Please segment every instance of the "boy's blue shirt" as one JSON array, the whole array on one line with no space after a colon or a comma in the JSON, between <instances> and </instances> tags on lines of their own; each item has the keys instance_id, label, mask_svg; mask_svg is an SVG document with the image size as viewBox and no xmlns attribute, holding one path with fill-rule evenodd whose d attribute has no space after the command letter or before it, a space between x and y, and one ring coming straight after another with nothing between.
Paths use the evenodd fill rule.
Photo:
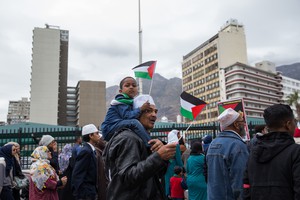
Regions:
<instances>
[{"instance_id":1,"label":"boy's blue shirt","mask_svg":"<svg viewBox=\"0 0 300 200\"><path fill-rule=\"evenodd\" d=\"M118 94L113 101L112 99L111 105L107 112L105 119L101 126L101 130L103 135L106 135L114 130L118 123L123 120L126 119L137 119L140 115L141 113L139 108L135 109L133 109L133 99L129 97L125 94Z\"/></svg>"}]
</instances>

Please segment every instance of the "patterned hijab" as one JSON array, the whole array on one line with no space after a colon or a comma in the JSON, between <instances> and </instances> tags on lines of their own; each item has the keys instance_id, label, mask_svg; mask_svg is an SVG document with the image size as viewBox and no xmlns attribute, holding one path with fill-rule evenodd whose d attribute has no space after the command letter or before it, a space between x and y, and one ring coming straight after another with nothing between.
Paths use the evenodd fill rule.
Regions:
<instances>
[{"instance_id":1,"label":"patterned hijab","mask_svg":"<svg viewBox=\"0 0 300 200\"><path fill-rule=\"evenodd\" d=\"M58 177L55 172L54 168L50 165L50 161L48 159L48 148L45 146L40 146L36 148L31 155L36 161L33 163L32 164L30 168L30 174L33 182L38 189L41 190L44 188L45 188L45 183L50 177L55 179L58 180Z\"/></svg>"},{"instance_id":2,"label":"patterned hijab","mask_svg":"<svg viewBox=\"0 0 300 200\"><path fill-rule=\"evenodd\" d=\"M69 164L69 160L72 155L72 145L70 144L66 144L63 148L61 153L59 155L58 159L60 170L63 172L66 168L67 170L67 168Z\"/></svg>"},{"instance_id":3,"label":"patterned hijab","mask_svg":"<svg viewBox=\"0 0 300 200\"><path fill-rule=\"evenodd\" d=\"M5 172L6 170L6 175L7 177L10 173L10 171L13 167L14 163L12 152L12 149L13 145L11 144L7 145L6 145L0 148L0 157L3 157L5 159L6 165Z\"/></svg>"}]
</instances>

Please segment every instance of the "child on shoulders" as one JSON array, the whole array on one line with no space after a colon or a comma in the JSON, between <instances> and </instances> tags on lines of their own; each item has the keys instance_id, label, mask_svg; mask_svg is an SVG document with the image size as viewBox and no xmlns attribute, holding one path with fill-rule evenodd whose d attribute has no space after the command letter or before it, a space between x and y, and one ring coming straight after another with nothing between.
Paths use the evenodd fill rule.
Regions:
<instances>
[{"instance_id":1,"label":"child on shoulders","mask_svg":"<svg viewBox=\"0 0 300 200\"><path fill-rule=\"evenodd\" d=\"M132 77L125 77L122 81L121 79L119 93L111 103L111 105L107 112L105 119L101 126L102 135L106 141L109 141L115 133L123 128L129 128L133 130L143 141L147 146L149 146L148 142L151 138L149 134L137 119L141 114L143 112L149 110L150 106L149 102L144 103L140 108L133 108L134 97L138 95L138 88L136 80Z\"/></svg>"}]
</instances>

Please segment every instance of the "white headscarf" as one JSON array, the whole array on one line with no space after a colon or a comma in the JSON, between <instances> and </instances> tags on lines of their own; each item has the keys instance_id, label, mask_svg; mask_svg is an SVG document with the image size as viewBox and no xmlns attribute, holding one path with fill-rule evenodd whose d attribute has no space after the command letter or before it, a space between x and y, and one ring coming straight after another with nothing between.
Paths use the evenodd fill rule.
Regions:
<instances>
[{"instance_id":1,"label":"white headscarf","mask_svg":"<svg viewBox=\"0 0 300 200\"><path fill-rule=\"evenodd\" d=\"M47 146L54 140L56 140L50 135L43 135L39 143L40 146Z\"/></svg>"},{"instance_id":2,"label":"white headscarf","mask_svg":"<svg viewBox=\"0 0 300 200\"><path fill-rule=\"evenodd\" d=\"M179 131L177 130L173 130L169 132L168 135L168 144L171 143L178 143L179 140L177 135Z\"/></svg>"}]
</instances>

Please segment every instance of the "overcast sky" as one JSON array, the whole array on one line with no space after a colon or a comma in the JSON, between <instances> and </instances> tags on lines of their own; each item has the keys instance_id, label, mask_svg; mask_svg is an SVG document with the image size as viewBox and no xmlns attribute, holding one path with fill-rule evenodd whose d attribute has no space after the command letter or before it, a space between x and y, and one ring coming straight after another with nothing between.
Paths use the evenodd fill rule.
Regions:
<instances>
[{"instance_id":1,"label":"overcast sky","mask_svg":"<svg viewBox=\"0 0 300 200\"><path fill-rule=\"evenodd\" d=\"M58 26L62 29L69 30L69 75L68 86L75 86L79 80L85 80L106 81L107 87L118 84L122 77L129 75L134 76L131 68L139 64L138 41L138 0L42 0L7 1L0 0L0 64L1 68L0 87L0 121L6 121L9 100L19 100L23 97L30 97L30 91L32 40L32 32L35 27L45 27L45 23ZM248 64L252 65L257 62L264 60L273 61L276 65L291 64L300 61L300 0L294 0L212 0L208 1L198 0L141 0L143 40L143 61L157 60L156 72L167 78L181 77L181 65L182 57L217 33L222 25L230 18L236 19L245 26L248 56Z\"/></svg>"}]
</instances>

